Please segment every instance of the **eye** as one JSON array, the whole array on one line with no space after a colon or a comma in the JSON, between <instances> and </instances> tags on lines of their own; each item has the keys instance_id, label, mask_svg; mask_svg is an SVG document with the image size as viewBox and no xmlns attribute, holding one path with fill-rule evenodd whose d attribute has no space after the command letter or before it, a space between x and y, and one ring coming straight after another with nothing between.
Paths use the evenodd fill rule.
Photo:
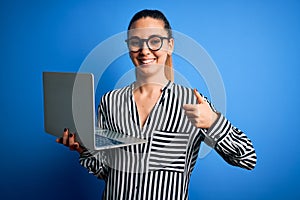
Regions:
<instances>
[{"instance_id":1,"label":"eye","mask_svg":"<svg viewBox=\"0 0 300 200\"><path fill-rule=\"evenodd\" d=\"M149 41L148 40L150 46L160 46L161 42L161 39L158 37L152 37L154 38L150 38Z\"/></svg>"},{"instance_id":2,"label":"eye","mask_svg":"<svg viewBox=\"0 0 300 200\"><path fill-rule=\"evenodd\" d=\"M140 40L136 38L131 39L129 40L129 44L130 46L139 47L140 45Z\"/></svg>"}]
</instances>

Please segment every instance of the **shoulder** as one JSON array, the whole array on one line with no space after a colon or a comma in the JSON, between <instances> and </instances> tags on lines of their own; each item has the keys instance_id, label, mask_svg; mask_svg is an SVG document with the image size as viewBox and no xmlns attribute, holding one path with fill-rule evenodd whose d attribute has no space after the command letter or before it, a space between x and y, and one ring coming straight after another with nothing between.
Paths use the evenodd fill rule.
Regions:
<instances>
[{"instance_id":1,"label":"shoulder","mask_svg":"<svg viewBox=\"0 0 300 200\"><path fill-rule=\"evenodd\" d=\"M121 99L127 96L129 95L127 94L130 94L131 89L131 85L130 85L120 88L112 90L109 91L104 94L101 99L101 102L103 102L116 101L117 99Z\"/></svg>"},{"instance_id":2,"label":"shoulder","mask_svg":"<svg viewBox=\"0 0 300 200\"><path fill-rule=\"evenodd\" d=\"M193 89L189 87L174 83L173 83L171 87L171 90L176 94L182 96L180 95L187 96L192 96L193 94Z\"/></svg>"},{"instance_id":3,"label":"shoulder","mask_svg":"<svg viewBox=\"0 0 300 200\"><path fill-rule=\"evenodd\" d=\"M131 90L131 85L126 86L121 88L111 90L105 93L103 96L112 95L122 93L129 92L127 91Z\"/></svg>"},{"instance_id":4,"label":"shoulder","mask_svg":"<svg viewBox=\"0 0 300 200\"><path fill-rule=\"evenodd\" d=\"M196 101L196 99L192 88L181 85L180 84L172 83L172 86L170 88L172 93L176 96L178 100L183 101L183 103L195 103Z\"/></svg>"},{"instance_id":5,"label":"shoulder","mask_svg":"<svg viewBox=\"0 0 300 200\"><path fill-rule=\"evenodd\" d=\"M185 92L190 92L188 93L192 92L192 88L178 84L173 82L171 87L174 88L172 89L178 92L184 91Z\"/></svg>"}]
</instances>

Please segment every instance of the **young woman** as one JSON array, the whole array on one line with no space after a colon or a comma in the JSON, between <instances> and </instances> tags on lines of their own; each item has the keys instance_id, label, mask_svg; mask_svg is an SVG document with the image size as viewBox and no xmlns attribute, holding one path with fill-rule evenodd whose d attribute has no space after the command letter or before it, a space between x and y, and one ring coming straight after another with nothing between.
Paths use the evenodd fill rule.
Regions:
<instances>
[{"instance_id":1,"label":"young woman","mask_svg":"<svg viewBox=\"0 0 300 200\"><path fill-rule=\"evenodd\" d=\"M62 142L73 150L77 150L80 154L80 163L96 176L106 181L106 186L103 196L104 200L137 199L160 199L181 200L188 199L188 190L190 178L197 158L202 140L216 150L229 164L247 169L254 169L256 162L256 154L251 142L244 133L233 126L221 113L217 112L208 100L202 96L195 90L178 85L173 82L172 57L174 42L170 25L166 18L159 10L142 10L134 15L129 25L127 41L130 57L136 69L136 81L129 86L108 92L102 97L98 111L98 126L107 129L141 138L147 139L147 143L104 151L96 152L86 149L77 142L74 135L65 130Z\"/></svg>"}]
</instances>

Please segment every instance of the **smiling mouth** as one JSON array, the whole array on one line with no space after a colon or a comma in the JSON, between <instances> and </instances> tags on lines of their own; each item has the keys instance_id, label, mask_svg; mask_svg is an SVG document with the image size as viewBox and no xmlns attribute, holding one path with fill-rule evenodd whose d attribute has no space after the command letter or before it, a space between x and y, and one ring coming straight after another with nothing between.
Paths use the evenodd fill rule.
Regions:
<instances>
[{"instance_id":1,"label":"smiling mouth","mask_svg":"<svg viewBox=\"0 0 300 200\"><path fill-rule=\"evenodd\" d=\"M156 59L154 58L150 59L140 59L139 61L142 65L146 65L154 63Z\"/></svg>"}]
</instances>

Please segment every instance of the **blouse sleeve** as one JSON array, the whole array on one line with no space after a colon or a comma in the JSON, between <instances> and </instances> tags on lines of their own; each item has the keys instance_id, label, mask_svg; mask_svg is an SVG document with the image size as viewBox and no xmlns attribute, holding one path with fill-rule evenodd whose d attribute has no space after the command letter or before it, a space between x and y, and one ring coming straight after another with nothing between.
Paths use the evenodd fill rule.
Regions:
<instances>
[{"instance_id":1,"label":"blouse sleeve","mask_svg":"<svg viewBox=\"0 0 300 200\"><path fill-rule=\"evenodd\" d=\"M218 116L217 120L214 123L208 130L203 130L203 133L205 136L204 142L208 145L214 148L218 154L222 156L225 161L232 165L244 168L250 170L254 169L257 159L256 155L255 150L251 141L246 135L246 134L237 128L232 125L222 114L217 112ZM213 110L215 111L214 107L210 104Z\"/></svg>"},{"instance_id":2,"label":"blouse sleeve","mask_svg":"<svg viewBox=\"0 0 300 200\"><path fill-rule=\"evenodd\" d=\"M104 181L107 177L108 168L106 162L106 158L105 151L92 152L88 150L85 150L80 154L79 163L88 170L89 173L91 173L100 179L104 179Z\"/></svg>"},{"instance_id":3,"label":"blouse sleeve","mask_svg":"<svg viewBox=\"0 0 300 200\"><path fill-rule=\"evenodd\" d=\"M85 149L80 155L79 162L82 166L86 168L89 172L93 174L97 177L101 179L106 179L107 177L108 172L109 168L109 164L107 159L108 157L105 150L101 151L93 151ZM97 123L99 127L103 127L104 120L105 116L103 103L102 99L101 102L99 106L98 107L98 114L97 112L98 118L98 123Z\"/></svg>"}]
</instances>

